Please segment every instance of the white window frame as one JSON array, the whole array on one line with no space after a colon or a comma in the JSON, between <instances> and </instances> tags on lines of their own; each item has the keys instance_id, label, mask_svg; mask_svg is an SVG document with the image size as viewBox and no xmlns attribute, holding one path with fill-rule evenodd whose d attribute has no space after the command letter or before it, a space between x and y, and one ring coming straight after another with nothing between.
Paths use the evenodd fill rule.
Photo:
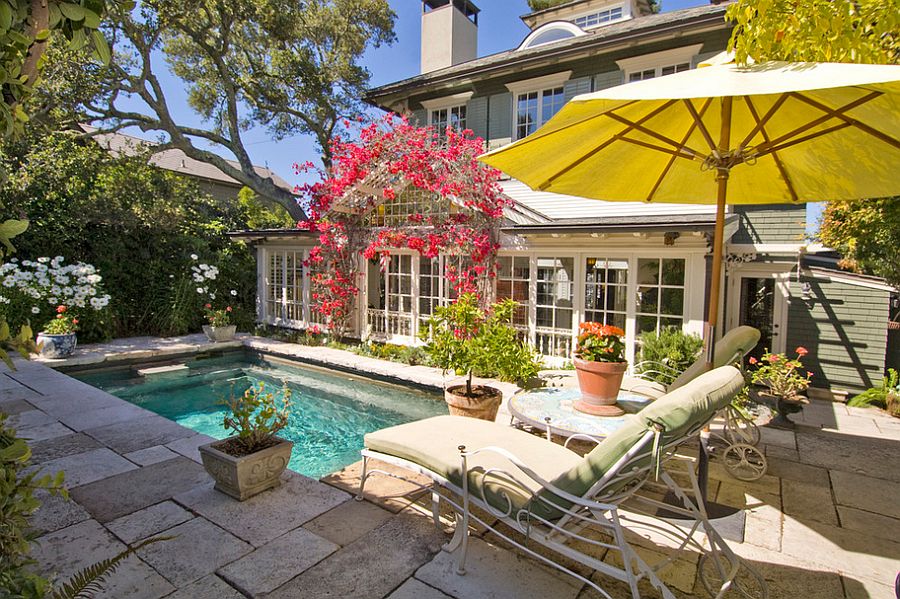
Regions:
<instances>
[{"instance_id":1,"label":"white window frame","mask_svg":"<svg viewBox=\"0 0 900 599\"><path fill-rule=\"evenodd\" d=\"M630 18L630 14L628 8L625 4L612 4L583 13L574 16L570 19L572 23L584 30L588 30L614 23ZM603 15L607 14L611 17L604 21L599 21L592 25L583 24L578 23L579 18L583 20L595 16ZM611 16L613 11L620 10L619 15L613 19Z\"/></svg>"},{"instance_id":2,"label":"white window frame","mask_svg":"<svg viewBox=\"0 0 900 599\"><path fill-rule=\"evenodd\" d=\"M553 21L543 25L531 31L518 47L517 50L523 50L541 46L552 43L586 35L585 31L577 25L569 21ZM545 42L535 43L535 41L544 34L554 30L559 30L571 34L571 37Z\"/></svg>"},{"instance_id":3,"label":"white window frame","mask_svg":"<svg viewBox=\"0 0 900 599\"><path fill-rule=\"evenodd\" d=\"M541 108L543 96L546 91L565 87L565 83L571 78L572 71L565 71L535 78L513 82L505 85L512 95L512 126L511 137L514 141L518 139L518 97L523 94L538 93L538 110L537 129L544 124Z\"/></svg>"},{"instance_id":4,"label":"white window frame","mask_svg":"<svg viewBox=\"0 0 900 599\"><path fill-rule=\"evenodd\" d=\"M275 326L298 329L306 328L310 322L310 276L309 269L306 263L309 257L309 247L273 246L260 248L258 271L262 283L258 286L259 304L258 317L260 321ZM287 264L286 256L289 253L294 253L295 260L299 258L301 262L301 282L299 287L300 293L301 319L287 318L288 305ZM281 255L281 277L280 290L273 291L271 287L269 266L273 255ZM269 303L276 303L276 313L272 314Z\"/></svg>"},{"instance_id":5,"label":"white window frame","mask_svg":"<svg viewBox=\"0 0 900 599\"><path fill-rule=\"evenodd\" d=\"M653 70L655 77L660 77L663 68L687 63L691 69L694 60L702 48L702 44L693 44L693 45L676 48L658 52L617 60L617 65L625 72L624 80L628 83L632 74Z\"/></svg>"},{"instance_id":6,"label":"white window frame","mask_svg":"<svg viewBox=\"0 0 900 599\"><path fill-rule=\"evenodd\" d=\"M475 93L471 91L446 96L422 101L420 103L426 112L426 122L428 126L434 125L433 118L433 112L446 109L449 117L449 112L455 108L465 107L467 113L465 118L468 119L468 110L467 108L468 102Z\"/></svg>"}]
</instances>

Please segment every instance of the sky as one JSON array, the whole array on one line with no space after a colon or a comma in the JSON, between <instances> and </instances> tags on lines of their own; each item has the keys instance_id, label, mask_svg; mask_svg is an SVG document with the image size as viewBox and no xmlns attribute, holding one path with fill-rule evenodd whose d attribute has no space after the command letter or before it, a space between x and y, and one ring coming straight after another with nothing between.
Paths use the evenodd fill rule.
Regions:
<instances>
[{"instance_id":1,"label":"sky","mask_svg":"<svg viewBox=\"0 0 900 599\"><path fill-rule=\"evenodd\" d=\"M421 0L388 0L397 16L395 26L396 42L389 46L369 50L361 61L371 73L371 86L376 86L393 82L419 74L420 46ZM529 12L526 0L474 0L481 10L479 17L478 47L480 57L517 47L530 31L518 17ZM300 178L294 174L293 164L309 161L319 165L317 146L311 137L299 136L275 141L262 127L244 133L246 150L256 164L268 166L292 184L301 183ZM187 104L182 82L168 72L159 74L176 122L197 126L203 124ZM710 0L662 0L663 12L707 4ZM810 231L814 230L821 208L811 204L808 211ZM143 135L139 131L130 133Z\"/></svg>"}]
</instances>

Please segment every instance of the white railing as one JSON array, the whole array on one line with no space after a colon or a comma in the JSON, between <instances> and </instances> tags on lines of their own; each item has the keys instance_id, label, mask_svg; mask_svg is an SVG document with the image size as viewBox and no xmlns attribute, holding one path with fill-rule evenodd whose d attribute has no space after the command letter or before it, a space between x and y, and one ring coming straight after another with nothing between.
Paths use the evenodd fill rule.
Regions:
<instances>
[{"instance_id":1,"label":"white railing","mask_svg":"<svg viewBox=\"0 0 900 599\"><path fill-rule=\"evenodd\" d=\"M366 319L367 329L370 335L386 338L397 337L413 337L413 316L411 313L386 311L382 309L373 309L369 308L366 313L367 317Z\"/></svg>"}]
</instances>

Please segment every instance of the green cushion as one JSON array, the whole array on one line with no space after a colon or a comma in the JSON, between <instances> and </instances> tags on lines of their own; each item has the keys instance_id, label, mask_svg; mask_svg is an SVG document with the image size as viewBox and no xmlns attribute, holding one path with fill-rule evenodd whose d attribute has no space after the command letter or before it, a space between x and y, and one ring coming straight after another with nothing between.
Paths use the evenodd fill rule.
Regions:
<instances>
[{"instance_id":1,"label":"green cushion","mask_svg":"<svg viewBox=\"0 0 900 599\"><path fill-rule=\"evenodd\" d=\"M756 346L761 336L760 331L750 326L739 326L727 332L716 344L713 359L712 368L718 368L722 366L729 365L742 358ZM710 369L706 363L704 356L696 361L668 386L668 391L672 391L685 385Z\"/></svg>"}]
</instances>

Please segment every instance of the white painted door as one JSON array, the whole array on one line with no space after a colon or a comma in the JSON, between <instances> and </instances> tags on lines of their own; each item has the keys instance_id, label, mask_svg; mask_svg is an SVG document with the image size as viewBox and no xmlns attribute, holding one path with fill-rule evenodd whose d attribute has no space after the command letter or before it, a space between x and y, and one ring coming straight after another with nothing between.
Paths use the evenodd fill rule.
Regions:
<instances>
[{"instance_id":1,"label":"white painted door","mask_svg":"<svg viewBox=\"0 0 900 599\"><path fill-rule=\"evenodd\" d=\"M760 342L749 355L757 358L767 350L777 353L784 352L786 348L787 320L789 291L789 281L791 266L779 264L755 265L751 264L739 267L729 274L728 287L728 317L726 321L728 330L741 325L748 325L759 329L761 333Z\"/></svg>"}]
</instances>

